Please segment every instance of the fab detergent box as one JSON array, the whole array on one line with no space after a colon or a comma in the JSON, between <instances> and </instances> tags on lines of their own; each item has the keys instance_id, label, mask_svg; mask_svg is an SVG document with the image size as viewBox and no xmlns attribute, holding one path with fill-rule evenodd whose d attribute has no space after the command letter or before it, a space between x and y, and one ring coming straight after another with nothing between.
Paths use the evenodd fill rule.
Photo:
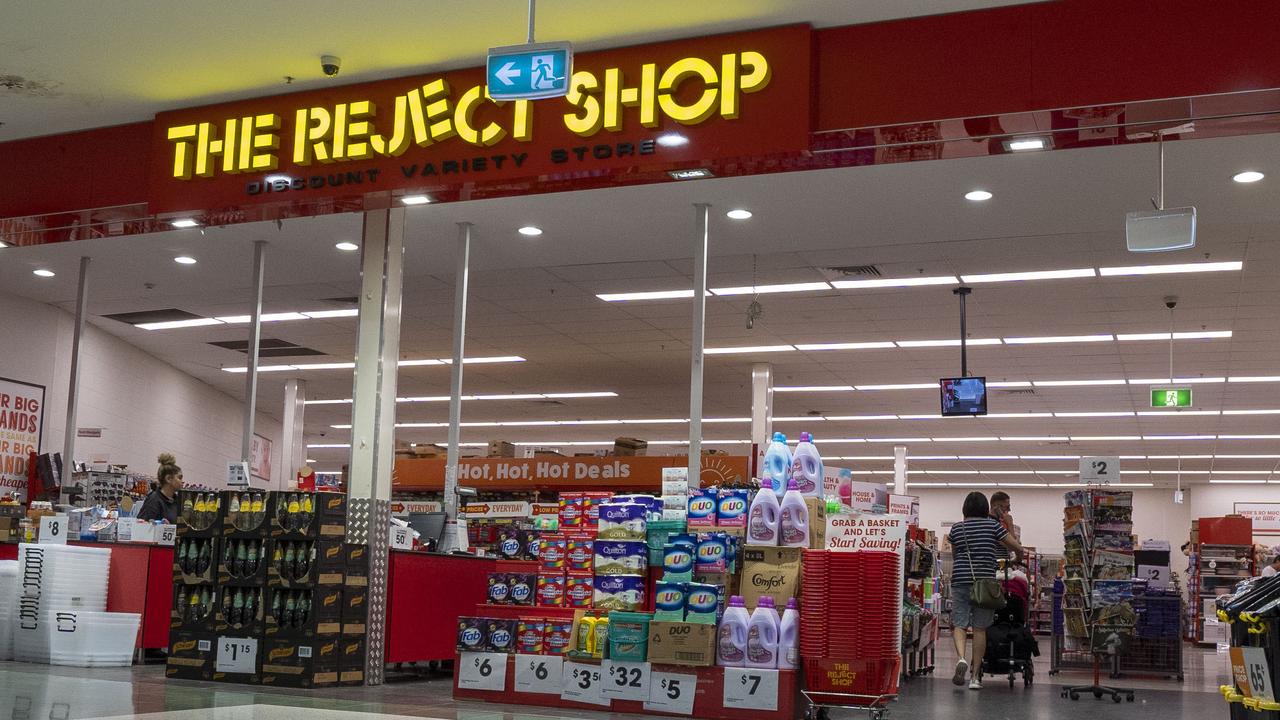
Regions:
<instances>
[{"instance_id":1,"label":"fab detergent box","mask_svg":"<svg viewBox=\"0 0 1280 720\"><path fill-rule=\"evenodd\" d=\"M486 624L486 634L485 647L487 652L514 653L516 648L516 637L517 621L509 619L487 619Z\"/></svg>"},{"instance_id":2,"label":"fab detergent box","mask_svg":"<svg viewBox=\"0 0 1280 720\"><path fill-rule=\"evenodd\" d=\"M638 575L646 572L648 559L648 546L644 541L614 540L597 540L594 544L594 570L596 575Z\"/></svg>"},{"instance_id":3,"label":"fab detergent box","mask_svg":"<svg viewBox=\"0 0 1280 720\"><path fill-rule=\"evenodd\" d=\"M537 575L532 573L509 573L507 577L508 589L508 600L509 604L520 606L534 606L537 581Z\"/></svg>"},{"instance_id":4,"label":"fab detergent box","mask_svg":"<svg viewBox=\"0 0 1280 720\"><path fill-rule=\"evenodd\" d=\"M604 610L638 611L644 609L646 581L645 577L633 575L615 575L595 577L594 598L594 608Z\"/></svg>"},{"instance_id":5,"label":"fab detergent box","mask_svg":"<svg viewBox=\"0 0 1280 720\"><path fill-rule=\"evenodd\" d=\"M497 547L499 558L509 560L516 560L521 559L525 552L525 531L514 527L505 527L499 530Z\"/></svg>"},{"instance_id":6,"label":"fab detergent box","mask_svg":"<svg viewBox=\"0 0 1280 720\"><path fill-rule=\"evenodd\" d=\"M456 647L459 652L484 652L486 645L487 619L475 617L459 617Z\"/></svg>"},{"instance_id":7,"label":"fab detergent box","mask_svg":"<svg viewBox=\"0 0 1280 720\"><path fill-rule=\"evenodd\" d=\"M714 490L710 490L690 488L687 505L687 523L690 528L707 528L716 526L717 508L717 496Z\"/></svg>"},{"instance_id":8,"label":"fab detergent box","mask_svg":"<svg viewBox=\"0 0 1280 720\"><path fill-rule=\"evenodd\" d=\"M718 492L716 519L717 525L723 527L745 527L748 520L749 490L743 489L722 489Z\"/></svg>"},{"instance_id":9,"label":"fab detergent box","mask_svg":"<svg viewBox=\"0 0 1280 720\"><path fill-rule=\"evenodd\" d=\"M510 604L510 588L507 573L489 573L488 580L487 600L489 604L496 605L503 605Z\"/></svg>"}]
</instances>

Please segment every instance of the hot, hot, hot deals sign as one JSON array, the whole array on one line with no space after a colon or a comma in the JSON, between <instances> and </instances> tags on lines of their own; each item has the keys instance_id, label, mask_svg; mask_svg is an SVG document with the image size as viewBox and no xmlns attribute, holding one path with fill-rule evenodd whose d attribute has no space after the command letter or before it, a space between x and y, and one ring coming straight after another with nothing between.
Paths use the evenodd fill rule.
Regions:
<instances>
[{"instance_id":1,"label":"hot, hot, hot deals sign","mask_svg":"<svg viewBox=\"0 0 1280 720\"><path fill-rule=\"evenodd\" d=\"M810 27L795 26L746 33L706 37L576 55L567 96L543 100L494 101L488 97L482 67L160 113L156 118L151 161L151 212L224 209L256 203L350 197L390 190L422 190L520 178L558 179L605 171L694 167L713 159L800 153L807 149L810 126Z\"/></svg>"},{"instance_id":2,"label":"hot, hot, hot deals sign","mask_svg":"<svg viewBox=\"0 0 1280 720\"><path fill-rule=\"evenodd\" d=\"M25 498L29 457L30 452L39 452L43 422L45 388L41 386L0 378L0 494L12 493Z\"/></svg>"}]
</instances>

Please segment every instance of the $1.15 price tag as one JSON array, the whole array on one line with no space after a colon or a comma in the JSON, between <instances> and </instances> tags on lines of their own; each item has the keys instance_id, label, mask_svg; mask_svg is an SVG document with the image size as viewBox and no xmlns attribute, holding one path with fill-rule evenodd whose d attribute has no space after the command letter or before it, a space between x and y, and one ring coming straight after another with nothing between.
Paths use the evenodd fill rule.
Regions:
<instances>
[{"instance_id":1,"label":"$1.15 price tag","mask_svg":"<svg viewBox=\"0 0 1280 720\"><path fill-rule=\"evenodd\" d=\"M258 639L254 638L219 637L217 641L217 650L215 664L215 671L219 672L251 674L257 672Z\"/></svg>"},{"instance_id":2,"label":"$1.15 price tag","mask_svg":"<svg viewBox=\"0 0 1280 720\"><path fill-rule=\"evenodd\" d=\"M598 705L608 706L611 701L603 695L603 685L604 679L602 675L601 666L595 665L571 662L565 662L563 669L561 698L565 700Z\"/></svg>"},{"instance_id":3,"label":"$1.15 price tag","mask_svg":"<svg viewBox=\"0 0 1280 720\"><path fill-rule=\"evenodd\" d=\"M725 668L724 675L723 703L725 708L735 708L765 711L776 711L778 702L778 670L747 668Z\"/></svg>"},{"instance_id":4,"label":"$1.15 price tag","mask_svg":"<svg viewBox=\"0 0 1280 720\"><path fill-rule=\"evenodd\" d=\"M651 663L642 662L606 661L602 667L605 696L610 698L645 702L649 699L651 675Z\"/></svg>"},{"instance_id":5,"label":"$1.15 price tag","mask_svg":"<svg viewBox=\"0 0 1280 720\"><path fill-rule=\"evenodd\" d=\"M515 659L516 672L515 677L515 691L520 692L560 695L563 684L563 658L558 656L530 655L516 654Z\"/></svg>"},{"instance_id":6,"label":"$1.15 price tag","mask_svg":"<svg viewBox=\"0 0 1280 720\"><path fill-rule=\"evenodd\" d=\"M494 691L505 691L508 655L504 653L488 653L462 652L459 659L458 676L458 687L462 689Z\"/></svg>"},{"instance_id":7,"label":"$1.15 price tag","mask_svg":"<svg viewBox=\"0 0 1280 720\"><path fill-rule=\"evenodd\" d=\"M651 674L649 699L644 705L644 710L688 715L692 715L697 681L697 675L656 672Z\"/></svg>"}]
</instances>

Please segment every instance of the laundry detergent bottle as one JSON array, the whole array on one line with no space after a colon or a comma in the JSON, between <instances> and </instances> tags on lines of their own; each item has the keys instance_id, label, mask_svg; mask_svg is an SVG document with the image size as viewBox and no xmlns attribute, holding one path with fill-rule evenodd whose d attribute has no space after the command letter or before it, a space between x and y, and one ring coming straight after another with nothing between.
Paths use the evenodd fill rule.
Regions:
<instances>
[{"instance_id":1,"label":"laundry detergent bottle","mask_svg":"<svg viewBox=\"0 0 1280 720\"><path fill-rule=\"evenodd\" d=\"M778 661L778 669L793 669L797 667L799 660L798 638L800 617L795 598L790 598L781 617L779 636Z\"/></svg>"},{"instance_id":2,"label":"laundry detergent bottle","mask_svg":"<svg viewBox=\"0 0 1280 720\"><path fill-rule=\"evenodd\" d=\"M757 668L776 668L778 664L778 645L780 620L772 597L766 596L759 599L757 607L751 614L747 634L745 666Z\"/></svg>"},{"instance_id":3,"label":"laundry detergent bottle","mask_svg":"<svg viewBox=\"0 0 1280 720\"><path fill-rule=\"evenodd\" d=\"M822 458L813 441L811 434L803 431L800 435L800 440L793 454L792 469L791 477L796 480L801 494L807 497L821 497L824 487L824 474Z\"/></svg>"},{"instance_id":4,"label":"laundry detergent bottle","mask_svg":"<svg viewBox=\"0 0 1280 720\"><path fill-rule=\"evenodd\" d=\"M762 480L766 481L780 499L787 487L787 482L791 475L792 465L792 455L787 445L786 436L779 432L774 434L765 454L761 471Z\"/></svg>"},{"instance_id":5,"label":"laundry detergent bottle","mask_svg":"<svg viewBox=\"0 0 1280 720\"><path fill-rule=\"evenodd\" d=\"M740 667L745 664L746 658L748 631L750 623L750 615L747 610L742 596L731 596L719 625L717 641L717 664L721 666Z\"/></svg>"},{"instance_id":6,"label":"laundry detergent bottle","mask_svg":"<svg viewBox=\"0 0 1280 720\"><path fill-rule=\"evenodd\" d=\"M786 547L809 547L809 520L808 507L798 488L797 482L794 478L789 481L787 490L780 505L779 520L779 545Z\"/></svg>"},{"instance_id":7,"label":"laundry detergent bottle","mask_svg":"<svg viewBox=\"0 0 1280 720\"><path fill-rule=\"evenodd\" d=\"M778 544L779 535L780 509L777 497L766 481L762 480L762 487L756 494L751 504L749 512L747 545L753 545L774 546Z\"/></svg>"}]
</instances>

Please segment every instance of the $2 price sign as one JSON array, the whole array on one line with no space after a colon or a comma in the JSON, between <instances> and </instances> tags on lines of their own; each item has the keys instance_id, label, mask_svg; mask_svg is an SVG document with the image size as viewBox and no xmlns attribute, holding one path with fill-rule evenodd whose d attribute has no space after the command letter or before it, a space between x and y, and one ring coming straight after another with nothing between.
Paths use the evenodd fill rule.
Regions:
<instances>
[{"instance_id":1,"label":"$2 price sign","mask_svg":"<svg viewBox=\"0 0 1280 720\"><path fill-rule=\"evenodd\" d=\"M609 706L610 698L604 697L603 690L604 681L601 665L595 665L571 662L565 662L563 670L563 681L561 693L561 699L590 704Z\"/></svg>"},{"instance_id":2,"label":"$2 price sign","mask_svg":"<svg viewBox=\"0 0 1280 720\"><path fill-rule=\"evenodd\" d=\"M552 656L517 654L515 662L516 669L515 682L515 691L520 692L561 695L563 681L563 658L559 656Z\"/></svg>"},{"instance_id":3,"label":"$2 price sign","mask_svg":"<svg viewBox=\"0 0 1280 720\"><path fill-rule=\"evenodd\" d=\"M723 703L726 708L735 708L768 711L776 711L778 704L778 671L766 669L744 668L725 668L723 695Z\"/></svg>"},{"instance_id":4,"label":"$2 price sign","mask_svg":"<svg viewBox=\"0 0 1280 720\"><path fill-rule=\"evenodd\" d=\"M649 699L651 682L651 663L642 662L606 661L602 667L604 679L604 695L609 698L644 702Z\"/></svg>"},{"instance_id":5,"label":"$2 price sign","mask_svg":"<svg viewBox=\"0 0 1280 720\"><path fill-rule=\"evenodd\" d=\"M659 672L651 673L649 698L644 705L645 710L688 715L692 715L697 683L697 675Z\"/></svg>"},{"instance_id":6,"label":"$2 price sign","mask_svg":"<svg viewBox=\"0 0 1280 720\"><path fill-rule=\"evenodd\" d=\"M505 691L508 655L504 653L488 653L462 652L460 658L458 673L458 687L462 689L497 691Z\"/></svg>"}]
</instances>

